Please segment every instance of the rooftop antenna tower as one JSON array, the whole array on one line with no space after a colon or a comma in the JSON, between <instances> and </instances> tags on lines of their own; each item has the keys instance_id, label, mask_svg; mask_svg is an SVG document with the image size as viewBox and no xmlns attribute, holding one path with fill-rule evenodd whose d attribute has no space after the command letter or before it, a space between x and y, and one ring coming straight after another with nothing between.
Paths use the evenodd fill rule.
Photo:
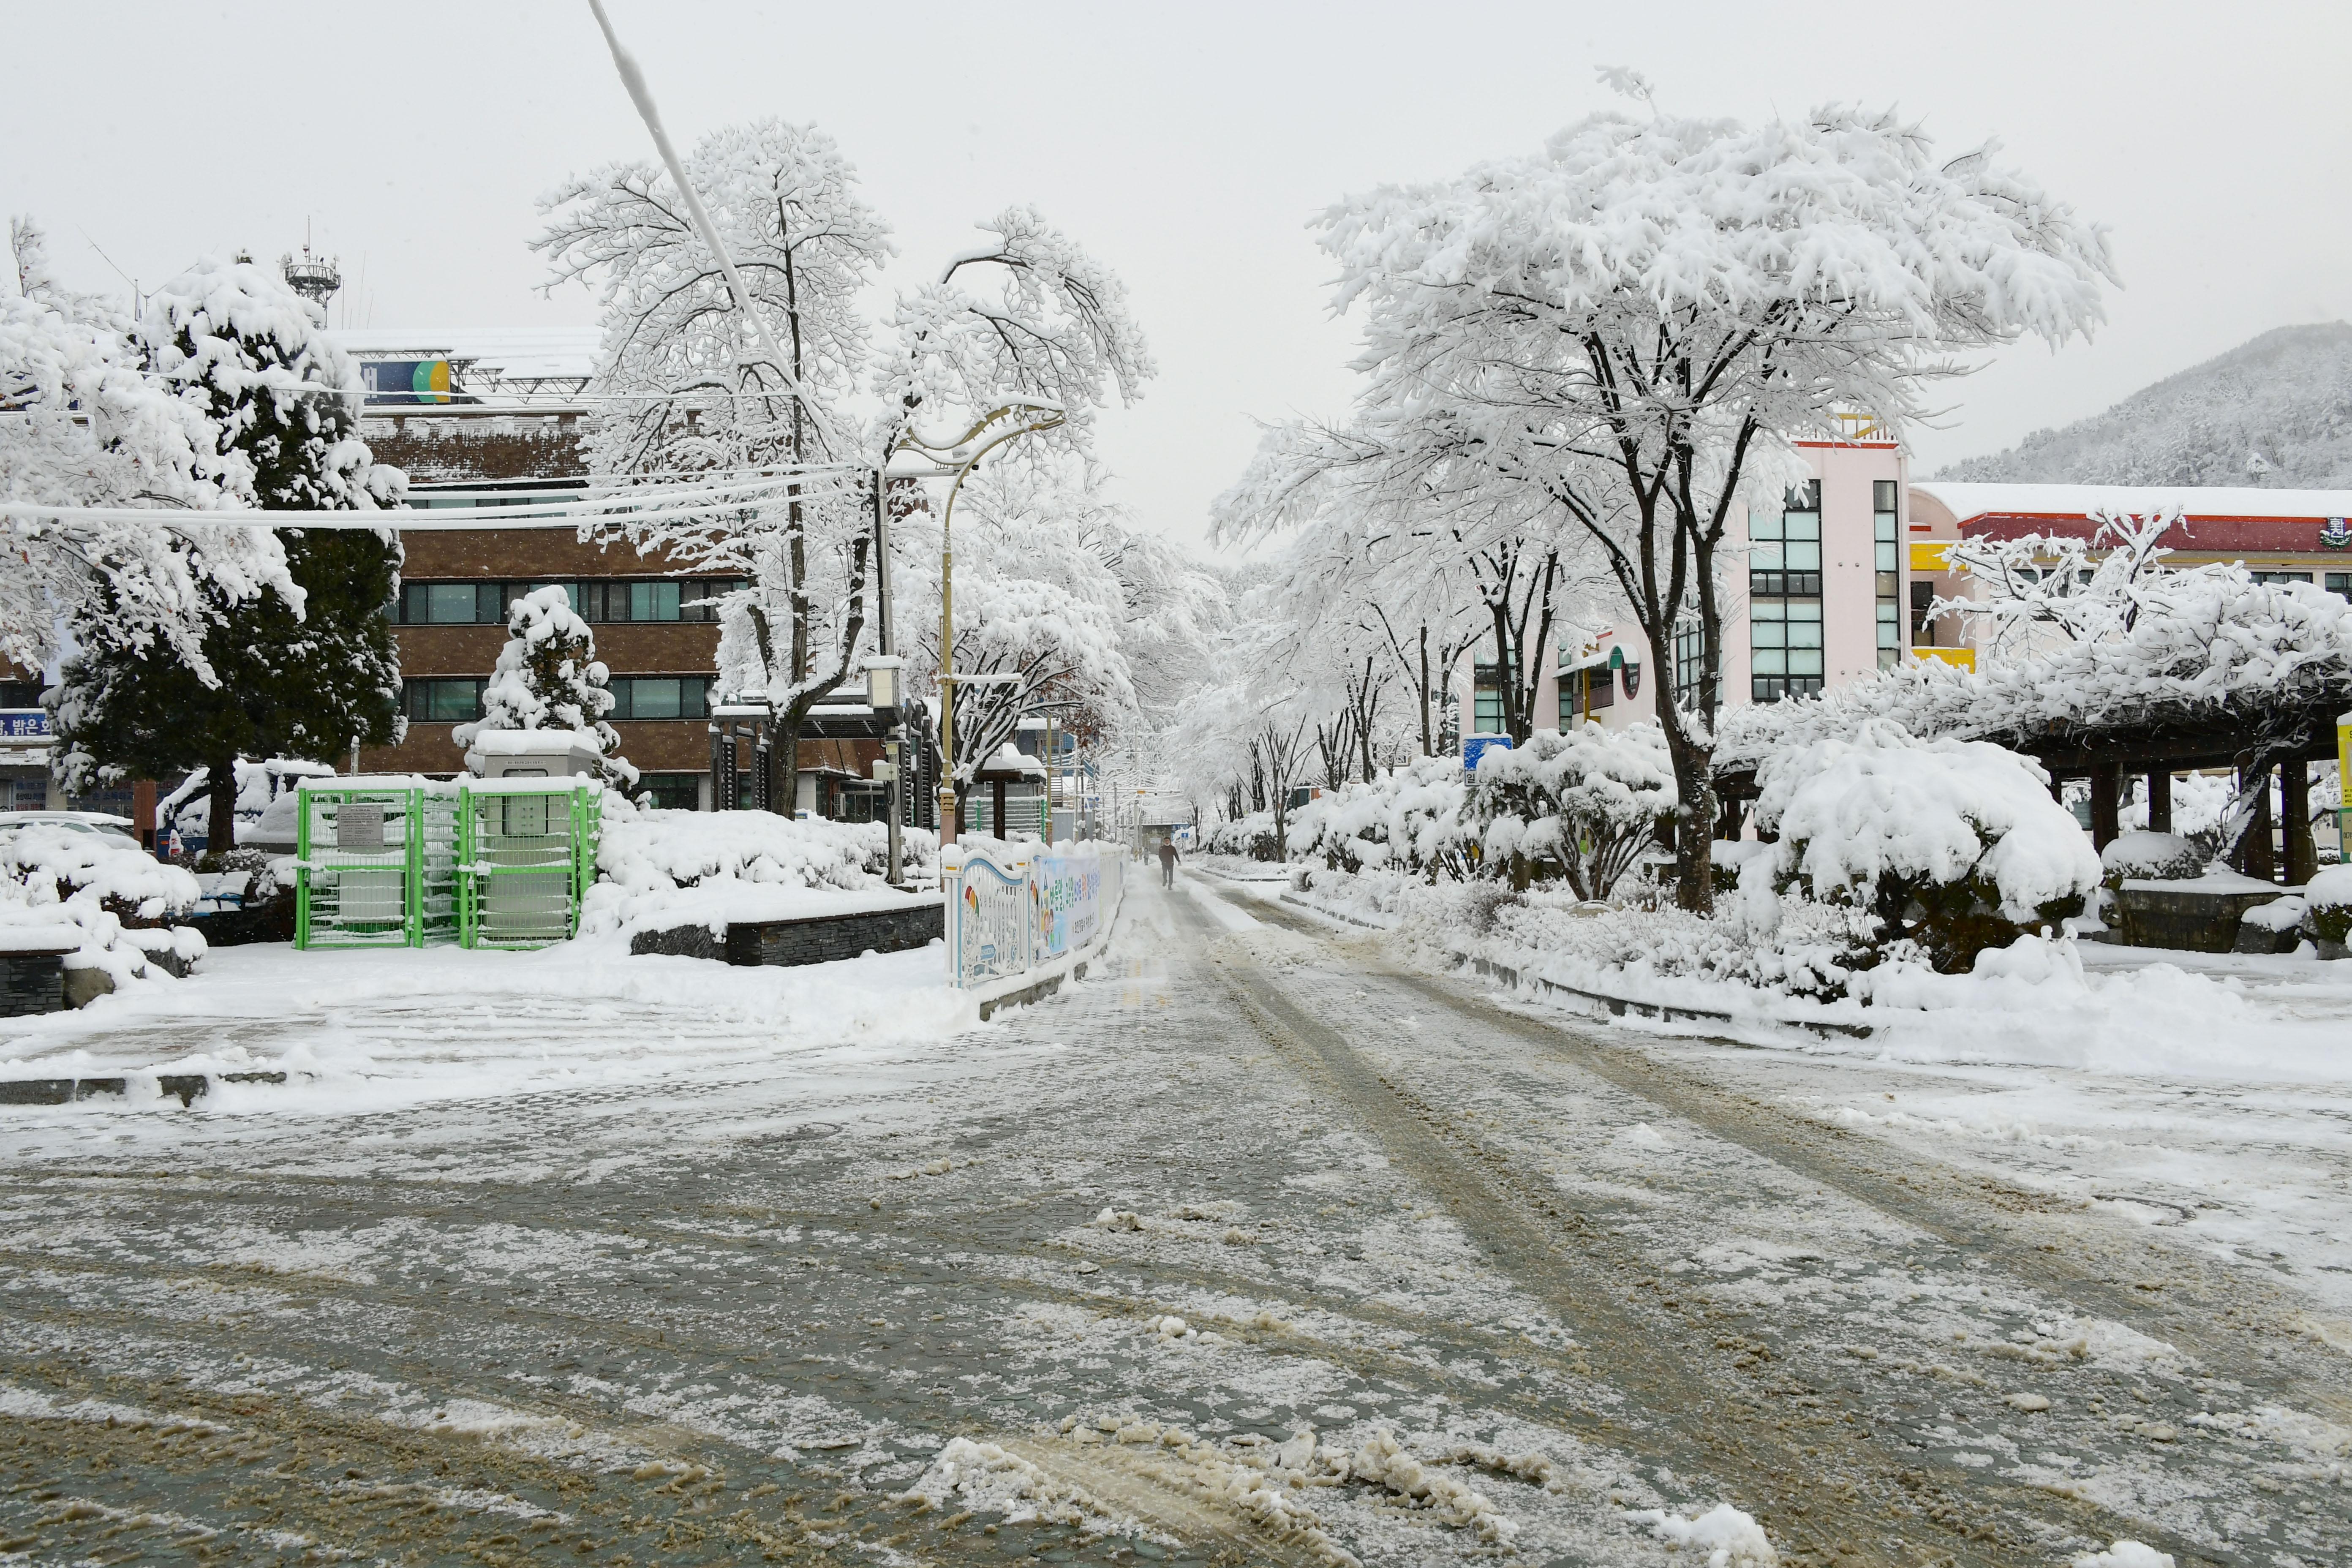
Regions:
<instances>
[{"instance_id":1,"label":"rooftop antenna tower","mask_svg":"<svg viewBox=\"0 0 2352 1568\"><path fill-rule=\"evenodd\" d=\"M299 260L289 253L281 258L281 274L289 287L324 310L328 300L341 287L341 279L338 264L335 258L313 256L307 221L305 246Z\"/></svg>"}]
</instances>

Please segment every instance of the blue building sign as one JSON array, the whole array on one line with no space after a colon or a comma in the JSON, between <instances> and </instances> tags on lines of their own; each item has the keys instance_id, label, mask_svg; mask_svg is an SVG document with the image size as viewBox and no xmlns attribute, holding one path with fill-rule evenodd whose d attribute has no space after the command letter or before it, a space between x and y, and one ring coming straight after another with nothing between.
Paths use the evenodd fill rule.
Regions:
<instances>
[{"instance_id":1,"label":"blue building sign","mask_svg":"<svg viewBox=\"0 0 2352 1568\"><path fill-rule=\"evenodd\" d=\"M51 736L50 717L46 709L0 709L0 739L11 740L34 739L47 739Z\"/></svg>"},{"instance_id":2,"label":"blue building sign","mask_svg":"<svg viewBox=\"0 0 2352 1568\"><path fill-rule=\"evenodd\" d=\"M1511 738L1506 735L1475 735L1465 739L1463 743L1465 771L1475 773L1483 754L1489 750L1509 750L1514 746Z\"/></svg>"}]
</instances>

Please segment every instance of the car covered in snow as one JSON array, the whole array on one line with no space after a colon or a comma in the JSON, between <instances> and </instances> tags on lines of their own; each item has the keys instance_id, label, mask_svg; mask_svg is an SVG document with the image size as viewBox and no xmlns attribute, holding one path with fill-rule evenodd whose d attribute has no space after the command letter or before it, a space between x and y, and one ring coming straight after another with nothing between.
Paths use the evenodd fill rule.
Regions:
<instances>
[{"instance_id":1,"label":"car covered in snow","mask_svg":"<svg viewBox=\"0 0 2352 1568\"><path fill-rule=\"evenodd\" d=\"M141 847L131 819L103 813L28 809L0 811L0 837L5 837L28 826L47 826L102 836L137 849Z\"/></svg>"}]
</instances>

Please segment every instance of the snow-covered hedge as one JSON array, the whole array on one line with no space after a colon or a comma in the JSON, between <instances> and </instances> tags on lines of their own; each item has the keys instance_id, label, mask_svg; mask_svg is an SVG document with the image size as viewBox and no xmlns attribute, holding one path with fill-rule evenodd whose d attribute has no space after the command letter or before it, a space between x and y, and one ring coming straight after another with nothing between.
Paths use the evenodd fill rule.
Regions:
<instances>
[{"instance_id":1,"label":"snow-covered hedge","mask_svg":"<svg viewBox=\"0 0 2352 1568\"><path fill-rule=\"evenodd\" d=\"M1458 760L1443 756L1419 759L1372 784L1352 783L1306 805L1293 814L1286 839L1293 861L1319 860L1330 868L1349 871L1392 868L1428 878L1467 876L1472 866L1468 855L1476 835L1465 812L1470 785Z\"/></svg>"},{"instance_id":2,"label":"snow-covered hedge","mask_svg":"<svg viewBox=\"0 0 2352 1568\"><path fill-rule=\"evenodd\" d=\"M1588 722L1570 731L1537 731L1523 747L1488 750L1482 755L1470 793L1469 812L1477 824L1486 862L1500 870L1518 861L1550 861L1560 866L1572 889L1583 899L1604 899L1656 838L1661 822L1670 817L1678 800L1673 768L1662 730L1646 722L1614 731Z\"/></svg>"},{"instance_id":3,"label":"snow-covered hedge","mask_svg":"<svg viewBox=\"0 0 2352 1568\"><path fill-rule=\"evenodd\" d=\"M2317 938L2340 945L2352 945L2352 863L2326 868L2313 877L2304 891L2307 925Z\"/></svg>"},{"instance_id":4,"label":"snow-covered hedge","mask_svg":"<svg viewBox=\"0 0 2352 1568\"><path fill-rule=\"evenodd\" d=\"M1868 910L1878 921L1874 942L1917 942L1941 972L1966 973L1981 950L2009 945L2028 931L2080 913L2100 883L2101 867L2079 825L2049 794L2047 774L2032 761L1989 743L1944 739L1919 743L1892 726L1874 725L1855 740L1825 740L1776 755L1759 771L1759 827L1779 836L1771 855L1752 859L1741 874L1742 903L1753 925L1767 931L1780 919L1780 894L1794 887L1814 900Z\"/></svg>"},{"instance_id":5,"label":"snow-covered hedge","mask_svg":"<svg viewBox=\"0 0 2352 1568\"><path fill-rule=\"evenodd\" d=\"M118 984L156 973L184 973L207 951L204 936L191 928L167 928L161 922L193 910L202 894L196 878L185 869L160 862L139 847L104 835L36 823L0 837L0 947L79 944L68 966L101 969Z\"/></svg>"},{"instance_id":6,"label":"snow-covered hedge","mask_svg":"<svg viewBox=\"0 0 2352 1568\"><path fill-rule=\"evenodd\" d=\"M867 893L887 888L887 825L804 821L757 811L701 813L635 806L608 791L599 842L598 879L583 900L582 934L664 929L699 922L719 928L729 921L789 918L795 912L820 913L826 900L810 904L805 895ZM937 839L925 829L902 829L907 879L919 885L936 879Z\"/></svg>"},{"instance_id":7,"label":"snow-covered hedge","mask_svg":"<svg viewBox=\"0 0 2352 1568\"><path fill-rule=\"evenodd\" d=\"M1273 814L1267 810L1210 825L1201 835L1201 849L1205 854L1231 856L1269 861L1276 859L1276 840ZM1297 843L1294 826L1291 841L1294 847Z\"/></svg>"},{"instance_id":8,"label":"snow-covered hedge","mask_svg":"<svg viewBox=\"0 0 2352 1568\"><path fill-rule=\"evenodd\" d=\"M2112 889L2126 879L2181 880L2197 879L2203 873L2209 857L2187 837L2168 833L2137 831L2119 834L2099 855L2105 881Z\"/></svg>"}]
</instances>

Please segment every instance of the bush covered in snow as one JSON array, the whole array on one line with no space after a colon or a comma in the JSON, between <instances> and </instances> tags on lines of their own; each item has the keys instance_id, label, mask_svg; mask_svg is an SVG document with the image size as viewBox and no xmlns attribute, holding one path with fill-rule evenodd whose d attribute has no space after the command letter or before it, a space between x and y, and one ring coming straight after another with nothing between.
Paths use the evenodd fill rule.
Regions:
<instances>
[{"instance_id":1,"label":"bush covered in snow","mask_svg":"<svg viewBox=\"0 0 2352 1568\"><path fill-rule=\"evenodd\" d=\"M201 895L197 879L186 869L160 862L136 846L105 835L35 823L0 836L0 944L20 945L49 937L58 945L79 944L68 966L102 969L118 984L156 973L184 973L207 950L204 937L193 929L166 927L167 919L192 911Z\"/></svg>"},{"instance_id":2,"label":"bush covered in snow","mask_svg":"<svg viewBox=\"0 0 2352 1568\"><path fill-rule=\"evenodd\" d=\"M2027 931L2080 913L2100 882L2100 864L2073 816L2051 798L2046 773L2030 760L1988 743L1945 739L1919 743L1892 726L1872 726L1854 741L1825 740L1780 754L1760 769L1757 824L1779 837L1770 857L1753 859L1741 875L1742 901L1756 924L1768 930L1780 914L1779 894L1796 888L1812 900L1867 910L1877 921L1874 942L1916 942L1941 972L1966 973L1981 950L2007 946Z\"/></svg>"},{"instance_id":3,"label":"bush covered in snow","mask_svg":"<svg viewBox=\"0 0 2352 1568\"><path fill-rule=\"evenodd\" d=\"M796 893L868 893L887 888L887 825L800 820L753 811L705 813L638 807L608 792L600 836L597 880L583 900L582 934L652 930L698 923L721 927L730 921L783 918ZM936 880L936 836L921 829L901 829L906 879L919 887Z\"/></svg>"},{"instance_id":4,"label":"bush covered in snow","mask_svg":"<svg viewBox=\"0 0 2352 1568\"><path fill-rule=\"evenodd\" d=\"M1352 783L1295 811L1287 840L1293 861L1319 860L1329 868L1347 871L1396 869L1433 880L1440 876L1457 879L1470 874L1475 834L1465 811L1470 786L1459 761L1443 756L1419 759L1371 784Z\"/></svg>"},{"instance_id":5,"label":"bush covered in snow","mask_svg":"<svg viewBox=\"0 0 2352 1568\"><path fill-rule=\"evenodd\" d=\"M2188 838L2175 834L2137 831L2119 834L2099 855L2105 883L2112 890L2126 879L2178 880L2193 879L2202 875L2210 857Z\"/></svg>"},{"instance_id":6,"label":"bush covered in snow","mask_svg":"<svg viewBox=\"0 0 2352 1568\"><path fill-rule=\"evenodd\" d=\"M1470 792L1469 813L1477 826L1485 859L1498 869L1513 868L1515 882L1527 880L1517 869L1520 862L1556 863L1580 898L1606 899L1670 819L1678 797L1664 732L1647 722L1615 731L1588 722L1567 732L1538 730L1523 747L1487 750L1482 756Z\"/></svg>"},{"instance_id":7,"label":"bush covered in snow","mask_svg":"<svg viewBox=\"0 0 2352 1568\"><path fill-rule=\"evenodd\" d=\"M1208 826L1201 835L1201 849L1203 853L1271 861L1276 858L1276 839L1272 811L1261 811Z\"/></svg>"},{"instance_id":8,"label":"bush covered in snow","mask_svg":"<svg viewBox=\"0 0 2352 1568\"><path fill-rule=\"evenodd\" d=\"M2307 908L2305 922L2315 938L2341 946L2352 945L2352 863L2322 868L2307 884L2303 897Z\"/></svg>"}]
</instances>

